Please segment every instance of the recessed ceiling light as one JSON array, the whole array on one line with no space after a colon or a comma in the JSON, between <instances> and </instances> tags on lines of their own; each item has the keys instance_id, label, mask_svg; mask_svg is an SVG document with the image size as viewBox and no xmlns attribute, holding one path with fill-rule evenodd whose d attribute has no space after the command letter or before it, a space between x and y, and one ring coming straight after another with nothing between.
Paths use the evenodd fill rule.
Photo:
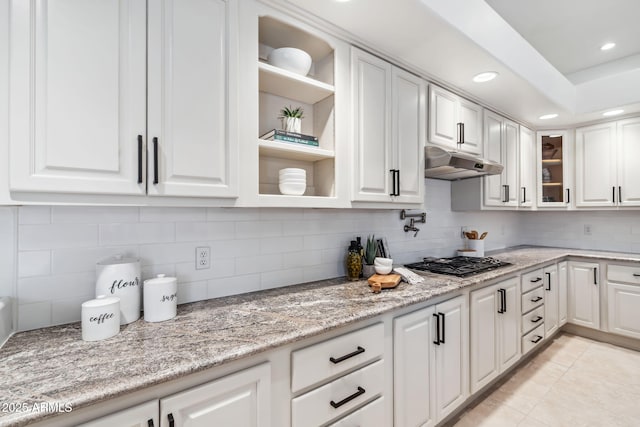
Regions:
<instances>
[{"instance_id":1,"label":"recessed ceiling light","mask_svg":"<svg viewBox=\"0 0 640 427\"><path fill-rule=\"evenodd\" d=\"M603 116L607 116L606 117L618 115L623 113L625 111L622 109L616 109L618 110L613 110L603 113Z\"/></svg>"},{"instance_id":2,"label":"recessed ceiling light","mask_svg":"<svg viewBox=\"0 0 640 427\"><path fill-rule=\"evenodd\" d=\"M553 113L555 114L548 114L540 116L539 119L544 120L555 118L559 115L557 114Z\"/></svg>"},{"instance_id":3,"label":"recessed ceiling light","mask_svg":"<svg viewBox=\"0 0 640 427\"><path fill-rule=\"evenodd\" d=\"M616 45L615 43L612 42L606 43L599 48L604 51L609 50L615 47Z\"/></svg>"},{"instance_id":4,"label":"recessed ceiling light","mask_svg":"<svg viewBox=\"0 0 640 427\"><path fill-rule=\"evenodd\" d=\"M488 71L490 72L485 72L478 74L473 77L473 81L479 83L487 82L492 80L498 76L498 73L493 71Z\"/></svg>"}]
</instances>

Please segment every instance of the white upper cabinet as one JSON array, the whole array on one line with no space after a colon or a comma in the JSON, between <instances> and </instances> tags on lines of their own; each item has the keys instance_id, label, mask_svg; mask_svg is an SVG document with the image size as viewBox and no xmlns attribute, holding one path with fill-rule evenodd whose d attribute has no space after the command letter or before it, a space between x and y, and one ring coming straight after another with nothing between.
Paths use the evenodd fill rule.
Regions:
<instances>
[{"instance_id":1,"label":"white upper cabinet","mask_svg":"<svg viewBox=\"0 0 640 427\"><path fill-rule=\"evenodd\" d=\"M359 49L352 48L352 77L354 124L354 189L353 200L360 201L414 203L418 204L423 202L423 190L425 122L425 84L423 80Z\"/></svg>"},{"instance_id":2,"label":"white upper cabinet","mask_svg":"<svg viewBox=\"0 0 640 427\"><path fill-rule=\"evenodd\" d=\"M484 177L484 206L501 206L514 207L518 205L519 196L518 185L519 178L518 174L519 160L518 148L519 134L519 125L493 112L484 110L484 128L485 132L484 145L484 158L500 163L505 167L500 175L489 175Z\"/></svg>"},{"instance_id":3,"label":"white upper cabinet","mask_svg":"<svg viewBox=\"0 0 640 427\"><path fill-rule=\"evenodd\" d=\"M576 129L576 207L609 207L640 206L640 171L634 161L640 156L640 117L616 122L605 123Z\"/></svg>"},{"instance_id":4,"label":"white upper cabinet","mask_svg":"<svg viewBox=\"0 0 640 427\"><path fill-rule=\"evenodd\" d=\"M148 193L152 195L215 197L235 196L235 169L229 166L236 162L237 148L237 136L227 124L233 112L230 101L234 91L226 89L235 86L237 47L229 33L231 22L236 15L230 11L234 3L221 0L150 0L149 5L148 86L148 122L149 142L147 147L149 170Z\"/></svg>"},{"instance_id":5,"label":"white upper cabinet","mask_svg":"<svg viewBox=\"0 0 640 427\"><path fill-rule=\"evenodd\" d=\"M479 155L482 153L482 107L441 88L431 85L429 91L430 96L429 105L429 142L447 148Z\"/></svg>"},{"instance_id":6,"label":"white upper cabinet","mask_svg":"<svg viewBox=\"0 0 640 427\"><path fill-rule=\"evenodd\" d=\"M11 190L41 192L140 195L144 194L205 197L235 197L235 134L229 126L233 95L235 69L228 68L238 48L230 46L229 23L235 1L111 0L60 0L31 2L13 1L11 27Z\"/></svg>"},{"instance_id":7,"label":"white upper cabinet","mask_svg":"<svg viewBox=\"0 0 640 427\"><path fill-rule=\"evenodd\" d=\"M520 125L520 144L519 142L520 156L519 171L520 185L518 199L518 205L522 208L530 208L534 206L536 184L535 163L536 165L535 144L535 135L533 131Z\"/></svg>"},{"instance_id":8,"label":"white upper cabinet","mask_svg":"<svg viewBox=\"0 0 640 427\"><path fill-rule=\"evenodd\" d=\"M15 191L27 191L126 194L144 194L144 168L139 146L146 138L146 3L138 0L97 0L89 2L81 0L33 1L11 1L10 66L10 188Z\"/></svg>"},{"instance_id":9,"label":"white upper cabinet","mask_svg":"<svg viewBox=\"0 0 640 427\"><path fill-rule=\"evenodd\" d=\"M565 130L537 131L536 155L537 161L537 208L544 208L569 209L574 205L573 182L572 140L571 136L573 133Z\"/></svg>"}]
</instances>

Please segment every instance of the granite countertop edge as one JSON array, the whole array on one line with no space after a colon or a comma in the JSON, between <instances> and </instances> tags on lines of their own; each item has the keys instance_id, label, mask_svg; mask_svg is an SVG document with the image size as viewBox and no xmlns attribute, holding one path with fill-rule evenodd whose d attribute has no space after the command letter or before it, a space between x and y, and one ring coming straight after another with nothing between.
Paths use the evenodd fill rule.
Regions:
<instances>
[{"instance_id":1,"label":"granite countertop edge","mask_svg":"<svg viewBox=\"0 0 640 427\"><path fill-rule=\"evenodd\" d=\"M485 282L499 280L539 266L571 257L605 261L640 262L640 254L539 247L522 247L495 251L491 255L514 265L463 279L426 273L423 285L401 284L395 289L372 295L365 281L347 282L343 277L180 305L176 319L159 323L146 323L142 319L123 327L120 334L108 340L90 343L82 341L79 323L51 327L14 334L0 351L0 402L31 405L41 402L69 404L78 409L286 345L342 327ZM15 411L0 413L0 426L20 426L55 416L56 412Z\"/></svg>"}]
</instances>

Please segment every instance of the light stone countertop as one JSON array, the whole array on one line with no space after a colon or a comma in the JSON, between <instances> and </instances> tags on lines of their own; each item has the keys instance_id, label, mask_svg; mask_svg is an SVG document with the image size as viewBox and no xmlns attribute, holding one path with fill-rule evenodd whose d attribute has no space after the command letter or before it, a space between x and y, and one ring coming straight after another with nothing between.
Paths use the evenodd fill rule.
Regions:
<instances>
[{"instance_id":1,"label":"light stone countertop","mask_svg":"<svg viewBox=\"0 0 640 427\"><path fill-rule=\"evenodd\" d=\"M413 286L403 282L397 288L373 295L365 281L348 282L340 278L180 305L176 319L158 323L149 323L139 320L123 327L118 335L105 341L83 342L79 323L40 329L15 334L0 351L0 403L24 404L27 408L39 403L70 404L76 409L171 380L322 333L487 281L509 276L522 270L558 260L568 256L599 260L640 262L640 254L631 254L537 247L523 247L490 254L513 265L467 278L460 278L427 273L425 283ZM54 414L29 410L14 412L0 408L0 426L19 426L44 419Z\"/></svg>"}]
</instances>

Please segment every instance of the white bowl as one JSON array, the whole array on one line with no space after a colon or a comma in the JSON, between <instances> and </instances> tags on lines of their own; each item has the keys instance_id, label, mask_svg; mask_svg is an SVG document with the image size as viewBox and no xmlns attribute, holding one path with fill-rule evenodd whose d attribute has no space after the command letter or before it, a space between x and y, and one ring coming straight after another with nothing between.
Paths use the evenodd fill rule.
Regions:
<instances>
[{"instance_id":1,"label":"white bowl","mask_svg":"<svg viewBox=\"0 0 640 427\"><path fill-rule=\"evenodd\" d=\"M295 184L302 183L306 185L306 179L302 178L303 179L298 179L289 178L285 179L281 179L280 178L279 183L291 183Z\"/></svg>"},{"instance_id":2,"label":"white bowl","mask_svg":"<svg viewBox=\"0 0 640 427\"><path fill-rule=\"evenodd\" d=\"M279 189L282 195L303 195L306 190L306 183L302 182L298 183L286 182L280 182L279 185Z\"/></svg>"},{"instance_id":3,"label":"white bowl","mask_svg":"<svg viewBox=\"0 0 640 427\"><path fill-rule=\"evenodd\" d=\"M389 258L376 257L374 260L374 265L379 266L387 267L391 267L393 263L393 259Z\"/></svg>"},{"instance_id":4,"label":"white bowl","mask_svg":"<svg viewBox=\"0 0 640 427\"><path fill-rule=\"evenodd\" d=\"M285 169L280 169L279 172L280 175L289 174L299 175L306 176L306 171L305 169L297 168L283 168Z\"/></svg>"},{"instance_id":5,"label":"white bowl","mask_svg":"<svg viewBox=\"0 0 640 427\"><path fill-rule=\"evenodd\" d=\"M308 74L312 63L312 59L308 53L300 49L289 47L285 47L281 48L275 49L268 54L268 63L274 66L305 76Z\"/></svg>"},{"instance_id":6,"label":"white bowl","mask_svg":"<svg viewBox=\"0 0 640 427\"><path fill-rule=\"evenodd\" d=\"M288 173L284 174L280 174L279 177L281 179L306 179L306 175L302 174L293 174Z\"/></svg>"},{"instance_id":7,"label":"white bowl","mask_svg":"<svg viewBox=\"0 0 640 427\"><path fill-rule=\"evenodd\" d=\"M384 266L374 265L374 268L377 274L385 275L390 273L392 270L392 266Z\"/></svg>"}]
</instances>

